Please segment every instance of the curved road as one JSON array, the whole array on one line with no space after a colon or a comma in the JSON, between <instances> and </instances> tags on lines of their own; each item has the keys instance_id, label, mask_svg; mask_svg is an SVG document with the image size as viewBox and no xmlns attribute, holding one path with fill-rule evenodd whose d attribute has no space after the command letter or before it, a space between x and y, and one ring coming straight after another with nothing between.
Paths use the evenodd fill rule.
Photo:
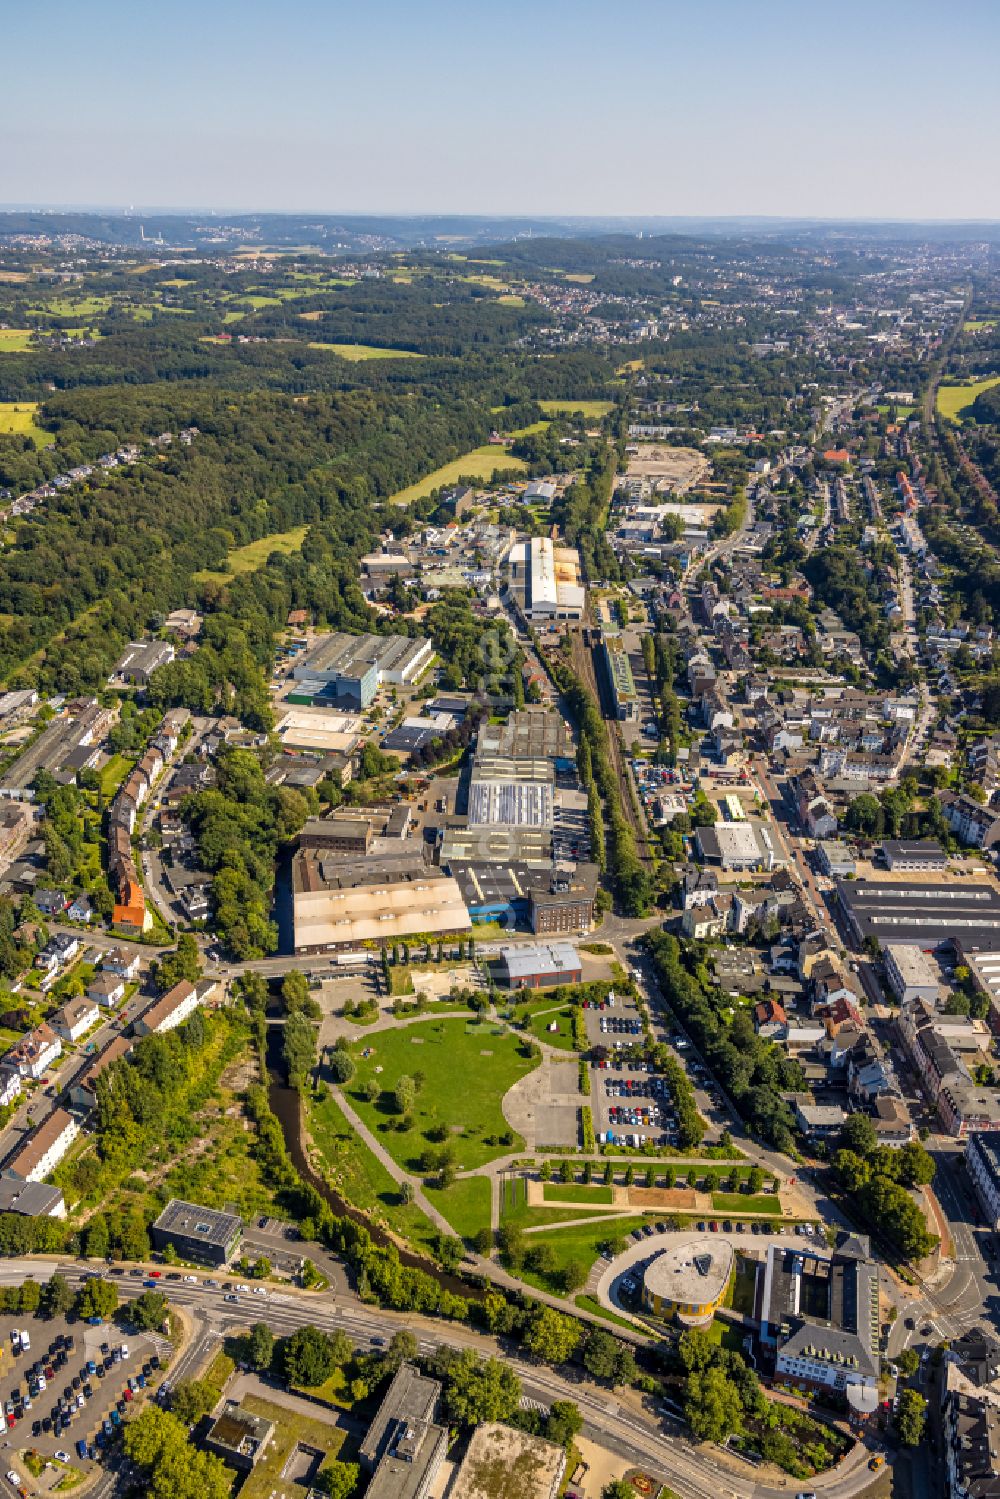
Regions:
<instances>
[{"instance_id":1,"label":"curved road","mask_svg":"<svg viewBox=\"0 0 1000 1499\"><path fill-rule=\"evenodd\" d=\"M790 1478L777 1488L758 1482L751 1467L734 1469L712 1447L692 1445L676 1421L656 1415L649 1400L600 1388L584 1378L530 1362L491 1338L464 1326L367 1307L351 1298L281 1289L261 1298L246 1297L238 1306L224 1301L221 1287L208 1287L201 1278L197 1284L165 1282L163 1288L172 1302L195 1313L199 1329L192 1344L182 1353L173 1372L190 1376L223 1336L246 1328L249 1321L264 1320L279 1337L308 1322L328 1331L343 1330L358 1344L371 1349L405 1328L417 1336L421 1353L430 1353L439 1345L473 1349L485 1355L498 1355L517 1370L525 1396L547 1407L556 1399L574 1400L584 1417L584 1435L666 1482L683 1499L787 1499L795 1484ZM810 1487L825 1499L854 1499L874 1481L867 1467L870 1452L860 1443L837 1469L810 1481ZM19 1284L30 1273L42 1280L56 1270L78 1283L89 1270L85 1262L27 1258L0 1263L0 1284ZM114 1277L123 1301L142 1292L141 1279ZM105 1473L94 1492L100 1499L114 1491L116 1475Z\"/></svg>"}]
</instances>

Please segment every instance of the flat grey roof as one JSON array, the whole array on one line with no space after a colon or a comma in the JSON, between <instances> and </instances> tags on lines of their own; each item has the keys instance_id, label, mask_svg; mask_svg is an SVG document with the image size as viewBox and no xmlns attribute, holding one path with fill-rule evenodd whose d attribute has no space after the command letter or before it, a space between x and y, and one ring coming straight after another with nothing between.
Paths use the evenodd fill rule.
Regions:
<instances>
[{"instance_id":1,"label":"flat grey roof","mask_svg":"<svg viewBox=\"0 0 1000 1499\"><path fill-rule=\"evenodd\" d=\"M243 1226L240 1216L210 1209L178 1199L172 1199L164 1208L152 1226L157 1229L224 1247Z\"/></svg>"},{"instance_id":2,"label":"flat grey roof","mask_svg":"<svg viewBox=\"0 0 1000 1499\"><path fill-rule=\"evenodd\" d=\"M871 934L882 944L897 942L933 946L956 940L966 949L1000 949L1000 894L991 886L978 881L938 883L907 881L854 881L837 880L835 884L841 906L855 926L862 941Z\"/></svg>"}]
</instances>

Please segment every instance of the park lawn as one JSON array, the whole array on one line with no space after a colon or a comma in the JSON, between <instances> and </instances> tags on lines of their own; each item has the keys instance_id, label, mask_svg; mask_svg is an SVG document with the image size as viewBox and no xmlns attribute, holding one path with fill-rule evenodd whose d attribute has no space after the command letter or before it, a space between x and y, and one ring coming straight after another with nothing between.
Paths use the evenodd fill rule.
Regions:
<instances>
[{"instance_id":1,"label":"park lawn","mask_svg":"<svg viewBox=\"0 0 1000 1499\"><path fill-rule=\"evenodd\" d=\"M240 1490L241 1499L269 1499L289 1485L281 1476L295 1447L301 1445L322 1451L325 1455L325 1463L337 1459L346 1439L346 1432L329 1422L310 1418L283 1405L279 1406L254 1395L246 1395L242 1402L245 1409L274 1423L274 1434Z\"/></svg>"},{"instance_id":2,"label":"park lawn","mask_svg":"<svg viewBox=\"0 0 1000 1499\"><path fill-rule=\"evenodd\" d=\"M940 385L937 394L937 410L948 420L956 422L962 419L966 412L979 395L1000 383L1000 376L995 375L976 381L971 381L956 385Z\"/></svg>"},{"instance_id":3,"label":"park lawn","mask_svg":"<svg viewBox=\"0 0 1000 1499\"><path fill-rule=\"evenodd\" d=\"M552 1008L533 1015L528 1020L528 1028L536 1038L556 1048L571 1051L575 1051L573 1032L572 1011L569 1006L558 1008ZM558 1026L557 1032L550 1032L547 1028L554 1023Z\"/></svg>"},{"instance_id":4,"label":"park lawn","mask_svg":"<svg viewBox=\"0 0 1000 1499\"><path fill-rule=\"evenodd\" d=\"M512 471L526 471L527 465L524 461L513 456L501 447L488 445L471 451L445 464L420 480L392 496L393 503L405 505L431 494L434 490L454 484L464 477L478 481L489 482L498 473Z\"/></svg>"},{"instance_id":5,"label":"park lawn","mask_svg":"<svg viewBox=\"0 0 1000 1499\"><path fill-rule=\"evenodd\" d=\"M875 408L883 415L888 415L891 411L895 412L896 419L900 421L908 419L913 413L917 409L915 405L897 404L894 407L884 403L879 405Z\"/></svg>"},{"instance_id":6,"label":"park lawn","mask_svg":"<svg viewBox=\"0 0 1000 1499\"><path fill-rule=\"evenodd\" d=\"M111 799L135 763L135 758L116 753L111 756L100 772L100 785L102 795L107 802Z\"/></svg>"},{"instance_id":7,"label":"park lawn","mask_svg":"<svg viewBox=\"0 0 1000 1499\"><path fill-rule=\"evenodd\" d=\"M506 293L499 296L497 300L499 304L518 308L522 308L527 305L525 297L512 293Z\"/></svg>"},{"instance_id":8,"label":"park lawn","mask_svg":"<svg viewBox=\"0 0 1000 1499\"><path fill-rule=\"evenodd\" d=\"M586 418L602 418L614 410L614 402L596 399L568 400L553 400L540 400L538 403L542 410L551 416L579 414Z\"/></svg>"},{"instance_id":9,"label":"park lawn","mask_svg":"<svg viewBox=\"0 0 1000 1499\"><path fill-rule=\"evenodd\" d=\"M195 575L195 581L215 580L225 582L236 576L262 568L273 551L288 556L299 551L309 528L306 524L282 532L263 537L229 552L227 556L227 571L202 570Z\"/></svg>"},{"instance_id":10,"label":"park lawn","mask_svg":"<svg viewBox=\"0 0 1000 1499\"><path fill-rule=\"evenodd\" d=\"M426 1134L440 1126L448 1130L458 1168L472 1169L512 1150L524 1149L524 1139L510 1132L499 1103L511 1086L538 1065L538 1059L526 1056L522 1043L508 1033L492 1034L490 1027L463 1023L462 1017L430 1021L373 1035L353 1048L358 1070L349 1090L355 1108L392 1156L406 1170L418 1169L417 1160L431 1144ZM401 1130L396 1127L401 1121L389 1096L400 1076L421 1072L425 1079L416 1099L409 1127ZM384 1090L380 1098L368 1103L360 1089L372 1079ZM369 1049L372 1054L364 1059L362 1049ZM500 1137L507 1135L508 1143L500 1144Z\"/></svg>"},{"instance_id":11,"label":"park lawn","mask_svg":"<svg viewBox=\"0 0 1000 1499\"><path fill-rule=\"evenodd\" d=\"M335 1187L353 1206L384 1223L393 1231L419 1247L426 1248L436 1237L436 1230L418 1206L402 1204L398 1184L352 1129L332 1094L321 1100L311 1099L306 1107L309 1132Z\"/></svg>"},{"instance_id":12,"label":"park lawn","mask_svg":"<svg viewBox=\"0 0 1000 1499\"><path fill-rule=\"evenodd\" d=\"M469 1177L456 1180L449 1188L427 1187L427 1197L447 1219L460 1237L470 1239L481 1229L490 1227L491 1213L491 1201L490 1182L486 1177Z\"/></svg>"},{"instance_id":13,"label":"park lawn","mask_svg":"<svg viewBox=\"0 0 1000 1499\"><path fill-rule=\"evenodd\" d=\"M54 436L35 423L35 416L39 408L39 402L19 402L0 402L0 432L31 437L37 445L50 445L54 443Z\"/></svg>"},{"instance_id":14,"label":"park lawn","mask_svg":"<svg viewBox=\"0 0 1000 1499\"><path fill-rule=\"evenodd\" d=\"M33 333L31 329L20 329L0 328L0 353L20 352L29 348Z\"/></svg>"},{"instance_id":15,"label":"park lawn","mask_svg":"<svg viewBox=\"0 0 1000 1499\"><path fill-rule=\"evenodd\" d=\"M401 359L425 359L425 355L410 350L355 344L316 342L311 342L307 345L311 348L329 351L350 362L358 362L370 360Z\"/></svg>"},{"instance_id":16,"label":"park lawn","mask_svg":"<svg viewBox=\"0 0 1000 1499\"><path fill-rule=\"evenodd\" d=\"M616 1314L605 1307L594 1297L586 1294L577 1294L574 1299L575 1305L586 1311L620 1327L636 1332L636 1323ZM668 1491L660 1490L661 1498Z\"/></svg>"},{"instance_id":17,"label":"park lawn","mask_svg":"<svg viewBox=\"0 0 1000 1499\"><path fill-rule=\"evenodd\" d=\"M781 1210L780 1200L777 1195L746 1195L739 1193L713 1192L712 1199L714 1212L731 1213L767 1214L773 1216L780 1216Z\"/></svg>"},{"instance_id":18,"label":"park lawn","mask_svg":"<svg viewBox=\"0 0 1000 1499\"><path fill-rule=\"evenodd\" d=\"M518 1277L541 1288L560 1294L561 1288L561 1274L570 1263L577 1261L584 1263L589 1269L600 1253L599 1246L608 1240L628 1238L634 1229L641 1228L650 1221L649 1217L636 1216L612 1217L595 1215L593 1221L588 1220L585 1224L553 1228L544 1232L531 1234L524 1239L525 1247L536 1247L544 1242L553 1251L553 1265L551 1275L540 1276L525 1270L518 1271ZM657 1247L655 1234L648 1242L651 1251Z\"/></svg>"},{"instance_id":19,"label":"park lawn","mask_svg":"<svg viewBox=\"0 0 1000 1499\"><path fill-rule=\"evenodd\" d=\"M573 1207L553 1208L528 1208L525 1181L520 1177L507 1177L501 1183L501 1221L513 1222L521 1227L554 1226L577 1219L581 1216L578 1209Z\"/></svg>"},{"instance_id":20,"label":"park lawn","mask_svg":"<svg viewBox=\"0 0 1000 1499\"><path fill-rule=\"evenodd\" d=\"M580 1184L576 1185L554 1182L550 1182L543 1185L544 1202L554 1204L575 1202L608 1205L613 1205L613 1188L609 1186Z\"/></svg>"},{"instance_id":21,"label":"park lawn","mask_svg":"<svg viewBox=\"0 0 1000 1499\"><path fill-rule=\"evenodd\" d=\"M963 331L975 331L985 328L990 328L996 326L998 319L993 317L982 319L974 318L966 320L963 326Z\"/></svg>"}]
</instances>

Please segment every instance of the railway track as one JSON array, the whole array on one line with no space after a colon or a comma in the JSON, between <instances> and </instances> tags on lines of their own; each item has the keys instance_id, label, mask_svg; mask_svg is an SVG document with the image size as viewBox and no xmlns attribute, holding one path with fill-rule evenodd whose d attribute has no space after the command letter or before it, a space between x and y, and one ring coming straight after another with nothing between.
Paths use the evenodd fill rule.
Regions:
<instances>
[{"instance_id":1,"label":"railway track","mask_svg":"<svg viewBox=\"0 0 1000 1499\"><path fill-rule=\"evenodd\" d=\"M634 789L630 770L626 763L616 722L609 720L604 708L604 699L595 666L593 648L586 645L581 630L572 630L571 635L573 669L592 695L606 724L607 736L612 763L620 788L620 799L622 814L633 832L638 857L645 867L651 868L653 861L649 851L649 837L642 816L638 813L633 799Z\"/></svg>"}]
</instances>

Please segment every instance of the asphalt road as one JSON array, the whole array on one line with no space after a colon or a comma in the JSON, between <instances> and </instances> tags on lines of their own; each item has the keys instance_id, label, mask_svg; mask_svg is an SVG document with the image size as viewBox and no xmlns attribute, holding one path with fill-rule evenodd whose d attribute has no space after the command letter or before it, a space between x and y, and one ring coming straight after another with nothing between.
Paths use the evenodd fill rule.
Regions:
<instances>
[{"instance_id":1,"label":"asphalt road","mask_svg":"<svg viewBox=\"0 0 1000 1499\"><path fill-rule=\"evenodd\" d=\"M787 1499L792 1480L777 1488L758 1483L750 1467L745 1476L731 1469L715 1455L717 1449L693 1445L680 1433L674 1420L657 1414L650 1399L633 1403L572 1374L529 1362L496 1341L467 1327L373 1309L345 1297L275 1290L265 1298L243 1297L238 1305L224 1301L222 1288L209 1288L201 1279L197 1285L182 1282L163 1284L172 1302L194 1314L200 1328L193 1343L170 1372L171 1383L194 1372L218 1340L263 1319L279 1337L306 1323L347 1333L358 1347L380 1347L402 1328L414 1333L424 1354L444 1345L498 1355L517 1370L525 1396L547 1407L556 1399L573 1399L584 1416L584 1435L662 1479L683 1499ZM873 1482L867 1467L868 1452L861 1446L838 1469L809 1483L825 1499L853 1499ZM18 1284L29 1273L43 1279L57 1268L72 1282L78 1282L86 1271L82 1262L56 1264L28 1259L0 1264L0 1284ZM141 1280L115 1277L123 1301L142 1292ZM105 1474L94 1491L103 1498L115 1490L115 1474Z\"/></svg>"}]
</instances>

